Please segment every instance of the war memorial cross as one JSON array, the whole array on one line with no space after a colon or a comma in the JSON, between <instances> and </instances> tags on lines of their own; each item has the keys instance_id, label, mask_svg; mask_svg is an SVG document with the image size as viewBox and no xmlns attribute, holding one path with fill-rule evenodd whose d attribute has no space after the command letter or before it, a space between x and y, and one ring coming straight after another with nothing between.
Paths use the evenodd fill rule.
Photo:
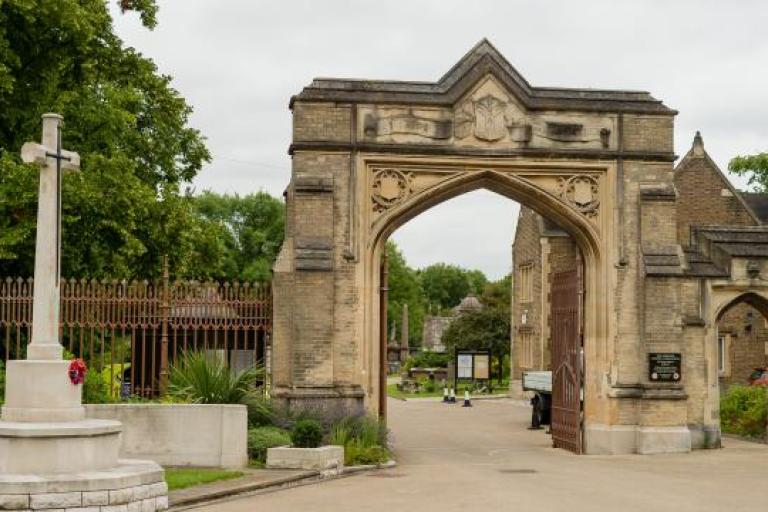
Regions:
<instances>
[{"instance_id":1,"label":"war memorial cross","mask_svg":"<svg viewBox=\"0 0 768 512\"><path fill-rule=\"evenodd\" d=\"M63 171L79 169L80 158L77 153L63 150L61 143L62 116L52 113L43 114L42 143L28 142L23 145L21 151L22 160L26 163L34 163L41 167L40 177L35 260L32 338L27 350L27 359L42 360L59 360L62 356L62 348L59 342L59 326L61 243L61 184Z\"/></svg>"}]
</instances>

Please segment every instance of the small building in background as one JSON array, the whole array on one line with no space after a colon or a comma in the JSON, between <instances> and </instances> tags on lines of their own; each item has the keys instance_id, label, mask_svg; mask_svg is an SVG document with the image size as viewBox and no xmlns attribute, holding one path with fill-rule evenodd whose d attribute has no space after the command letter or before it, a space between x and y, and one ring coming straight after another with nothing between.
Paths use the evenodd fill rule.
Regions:
<instances>
[{"instance_id":1,"label":"small building in background","mask_svg":"<svg viewBox=\"0 0 768 512\"><path fill-rule=\"evenodd\" d=\"M480 310L483 306L474 294L469 293L460 303L451 310L451 315L446 316L430 315L426 315L423 323L422 346L424 351L442 353L446 351L446 348L442 341L443 334L454 320L463 314L469 313Z\"/></svg>"}]
</instances>

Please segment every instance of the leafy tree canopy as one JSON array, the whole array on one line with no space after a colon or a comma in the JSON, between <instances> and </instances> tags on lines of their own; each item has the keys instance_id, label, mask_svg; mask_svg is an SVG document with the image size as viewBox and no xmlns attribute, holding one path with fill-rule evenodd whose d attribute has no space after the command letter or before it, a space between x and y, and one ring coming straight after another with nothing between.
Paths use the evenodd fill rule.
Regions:
<instances>
[{"instance_id":1,"label":"leafy tree canopy","mask_svg":"<svg viewBox=\"0 0 768 512\"><path fill-rule=\"evenodd\" d=\"M409 342L412 347L420 346L422 335L424 317L429 309L433 308L433 314L450 314L449 309L455 306L470 293L476 294L485 306L503 311L502 316L509 316L511 285L510 276L490 283L480 270L469 270L453 265L438 263L421 270L411 268L394 242L388 240L387 249L389 266L388 317L390 329L396 328L396 337L399 341L403 305L408 304L409 330ZM506 318L507 328L510 323Z\"/></svg>"},{"instance_id":2,"label":"leafy tree canopy","mask_svg":"<svg viewBox=\"0 0 768 512\"><path fill-rule=\"evenodd\" d=\"M408 266L404 257L393 241L387 241L387 249L389 270L388 281L388 302L387 313L390 325L401 325L403 306L408 304L409 338L409 344L417 347L422 337L422 330L425 311L425 302L423 292L417 271ZM401 339L399 329L396 333L397 339Z\"/></svg>"},{"instance_id":3,"label":"leafy tree canopy","mask_svg":"<svg viewBox=\"0 0 768 512\"><path fill-rule=\"evenodd\" d=\"M443 334L442 341L450 353L457 348L466 349L489 349L493 358L497 359L500 369L502 366L504 358L510 354L510 316L508 310L495 307L486 307L480 310L464 314L452 322Z\"/></svg>"},{"instance_id":4,"label":"leafy tree canopy","mask_svg":"<svg viewBox=\"0 0 768 512\"><path fill-rule=\"evenodd\" d=\"M437 263L420 270L419 275L426 299L429 304L435 307L440 311L444 311L458 305L462 299L471 293L478 295L481 293L487 282L485 275L479 270L467 270L455 265L441 263Z\"/></svg>"},{"instance_id":5,"label":"leafy tree canopy","mask_svg":"<svg viewBox=\"0 0 768 512\"><path fill-rule=\"evenodd\" d=\"M486 283L479 299L481 303L487 306L504 310L509 313L511 301L511 273L499 280Z\"/></svg>"},{"instance_id":6,"label":"leafy tree canopy","mask_svg":"<svg viewBox=\"0 0 768 512\"><path fill-rule=\"evenodd\" d=\"M748 183L756 188L760 191L764 191L768 190L768 152L764 152L753 155L739 156L734 157L729 163L729 170L734 173L741 176L748 175Z\"/></svg>"},{"instance_id":7,"label":"leafy tree canopy","mask_svg":"<svg viewBox=\"0 0 768 512\"><path fill-rule=\"evenodd\" d=\"M194 209L205 223L212 225L211 233L216 234L209 238L207 244L198 244L200 263L217 260L217 267L212 277L233 278L249 281L257 280L265 281L270 279L272 265L276 259L282 243L284 234L284 204L264 191L244 196L234 195L221 195L210 192L205 192L194 198ZM207 248L209 254L204 254Z\"/></svg>"},{"instance_id":8,"label":"leafy tree canopy","mask_svg":"<svg viewBox=\"0 0 768 512\"><path fill-rule=\"evenodd\" d=\"M210 157L201 134L187 123L192 109L171 85L171 78L159 73L154 63L123 43L114 32L108 6L104 0L3 0L0 4L0 275L32 275L38 176L37 168L20 163L19 151L24 141L39 140L42 113L54 111L65 116L64 147L81 153L81 172L66 175L63 184L63 274L94 277L117 276L146 276L158 273L163 254L168 253L175 268L184 269L193 263L196 241L210 226L201 225L195 218L190 196L182 192L183 184L190 181ZM157 18L155 0L121 0L121 9L138 11L146 27L152 28Z\"/></svg>"}]
</instances>

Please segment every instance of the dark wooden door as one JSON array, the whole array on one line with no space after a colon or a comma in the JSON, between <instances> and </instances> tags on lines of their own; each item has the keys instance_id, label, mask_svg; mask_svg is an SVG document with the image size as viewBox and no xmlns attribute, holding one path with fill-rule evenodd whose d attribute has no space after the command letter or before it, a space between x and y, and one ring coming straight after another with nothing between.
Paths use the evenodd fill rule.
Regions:
<instances>
[{"instance_id":1,"label":"dark wooden door","mask_svg":"<svg viewBox=\"0 0 768 512\"><path fill-rule=\"evenodd\" d=\"M571 271L554 273L551 292L552 371L552 388L551 427L553 446L563 448L576 453L582 453L582 361L581 306L582 294L580 269Z\"/></svg>"}]
</instances>

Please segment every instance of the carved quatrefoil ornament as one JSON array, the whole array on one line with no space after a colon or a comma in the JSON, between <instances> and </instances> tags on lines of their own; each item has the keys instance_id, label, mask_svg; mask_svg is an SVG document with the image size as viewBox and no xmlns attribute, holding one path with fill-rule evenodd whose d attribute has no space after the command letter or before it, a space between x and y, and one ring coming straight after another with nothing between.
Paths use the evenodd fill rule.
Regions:
<instances>
[{"instance_id":1,"label":"carved quatrefoil ornament","mask_svg":"<svg viewBox=\"0 0 768 512\"><path fill-rule=\"evenodd\" d=\"M412 191L412 185L411 174L394 169L382 169L375 171L372 188L372 197L374 210L380 212L388 209L405 199Z\"/></svg>"},{"instance_id":2,"label":"carved quatrefoil ornament","mask_svg":"<svg viewBox=\"0 0 768 512\"><path fill-rule=\"evenodd\" d=\"M560 195L564 200L580 212L588 217L593 217L597 215L600 203L599 198L599 184L597 180L591 176L587 175L577 175L567 178L559 178Z\"/></svg>"}]
</instances>

